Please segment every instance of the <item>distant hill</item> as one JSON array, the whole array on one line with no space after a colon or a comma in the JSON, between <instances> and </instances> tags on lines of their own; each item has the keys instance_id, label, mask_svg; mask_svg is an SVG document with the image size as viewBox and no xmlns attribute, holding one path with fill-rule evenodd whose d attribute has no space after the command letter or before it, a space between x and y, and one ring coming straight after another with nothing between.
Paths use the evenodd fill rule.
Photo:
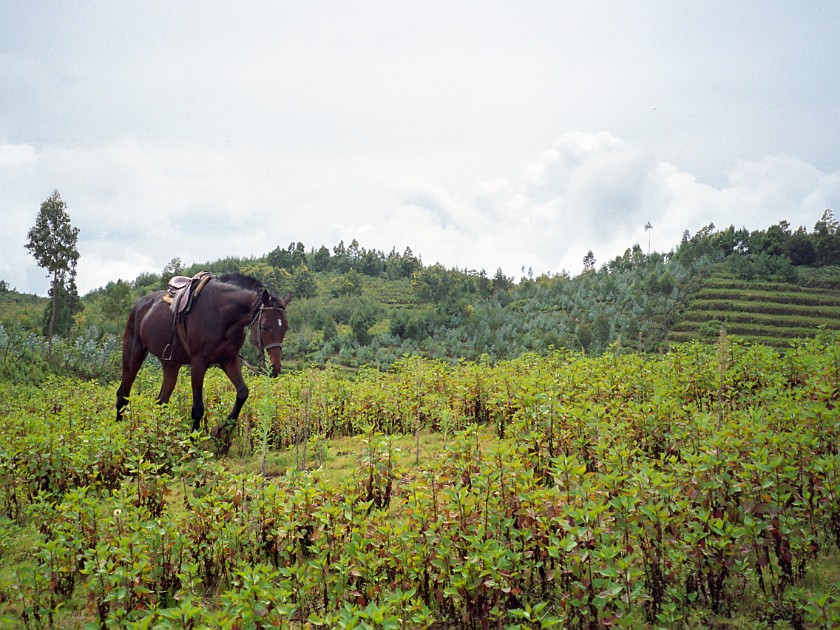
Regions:
<instances>
[{"instance_id":1,"label":"distant hill","mask_svg":"<svg viewBox=\"0 0 840 630\"><path fill-rule=\"evenodd\" d=\"M840 224L828 209L810 232L781 222L765 230L717 229L710 224L691 236L686 231L681 242L670 252L644 252L638 243L598 267L591 251L583 260L583 272L506 277L500 268L494 274L426 264L408 248L387 253L363 248L356 240L331 247L308 248L298 241L253 258L227 258L185 265L176 257L159 273L144 273L132 281L114 281L80 298L82 308L69 321L71 332L65 340L63 360L50 362L78 372L114 379L118 358L103 356L118 346L133 300L164 285L172 275L192 275L203 270L218 273L235 270L255 277L276 294L295 293L288 310L291 328L284 342L284 365L289 369L333 365L387 369L406 354L442 359L496 361L563 347L595 356L613 348L623 351L658 352L677 342L716 339L719 331L783 349L795 338L814 336L820 329L840 330ZM29 342L42 331L48 299L18 294L0 281L0 341L7 370L25 364L38 350ZM258 361L257 351L246 343L245 358Z\"/></svg>"},{"instance_id":2,"label":"distant hill","mask_svg":"<svg viewBox=\"0 0 840 630\"><path fill-rule=\"evenodd\" d=\"M43 322L44 309L48 302L48 298L35 295L20 293L7 287L4 282L0 290L0 325L7 327L20 326L28 330L40 330Z\"/></svg>"}]
</instances>

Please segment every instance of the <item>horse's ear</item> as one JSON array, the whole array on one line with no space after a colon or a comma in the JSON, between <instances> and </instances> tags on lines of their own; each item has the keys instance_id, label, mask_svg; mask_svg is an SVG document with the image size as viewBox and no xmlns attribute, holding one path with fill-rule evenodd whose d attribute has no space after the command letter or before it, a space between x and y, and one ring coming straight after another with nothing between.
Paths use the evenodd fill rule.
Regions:
<instances>
[{"instance_id":1,"label":"horse's ear","mask_svg":"<svg viewBox=\"0 0 840 630\"><path fill-rule=\"evenodd\" d=\"M286 308L291 300L292 300L293 294L292 292L289 292L285 297L279 300L280 304L285 308Z\"/></svg>"},{"instance_id":2,"label":"horse's ear","mask_svg":"<svg viewBox=\"0 0 840 630\"><path fill-rule=\"evenodd\" d=\"M271 297L268 290L264 289L262 293L261 300L263 305L267 307L271 307Z\"/></svg>"}]
</instances>

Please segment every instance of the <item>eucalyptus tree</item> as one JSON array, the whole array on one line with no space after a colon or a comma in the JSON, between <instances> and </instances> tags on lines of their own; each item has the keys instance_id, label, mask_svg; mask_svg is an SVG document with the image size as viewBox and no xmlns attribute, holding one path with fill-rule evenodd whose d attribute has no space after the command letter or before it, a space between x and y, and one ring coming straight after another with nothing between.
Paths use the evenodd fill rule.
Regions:
<instances>
[{"instance_id":1,"label":"eucalyptus tree","mask_svg":"<svg viewBox=\"0 0 840 630\"><path fill-rule=\"evenodd\" d=\"M54 191L41 205L34 226L28 231L28 238L25 248L30 251L40 267L46 269L51 280L50 297L50 316L47 324L48 354L52 353L52 338L58 314L61 306L60 300L77 295L75 283L76 267L79 256L77 245L79 229L72 226L66 204L62 199L58 190Z\"/></svg>"}]
</instances>

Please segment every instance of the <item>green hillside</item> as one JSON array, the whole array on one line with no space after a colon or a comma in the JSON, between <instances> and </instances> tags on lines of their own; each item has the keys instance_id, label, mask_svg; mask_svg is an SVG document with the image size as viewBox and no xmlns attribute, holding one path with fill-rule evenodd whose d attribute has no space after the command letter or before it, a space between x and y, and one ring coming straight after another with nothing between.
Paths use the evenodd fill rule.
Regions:
<instances>
[{"instance_id":1,"label":"green hillside","mask_svg":"<svg viewBox=\"0 0 840 630\"><path fill-rule=\"evenodd\" d=\"M792 339L814 336L821 328L839 330L840 326L840 290L800 286L791 283L743 280L717 273L708 278L690 298L683 315L666 336L667 343L677 343L699 338L717 336L720 329L749 341L780 348L788 347Z\"/></svg>"},{"instance_id":2,"label":"green hillside","mask_svg":"<svg viewBox=\"0 0 840 630\"><path fill-rule=\"evenodd\" d=\"M13 327L17 325L32 330L41 330L44 310L48 302L47 298L29 294L19 293L4 286L0 288L0 326Z\"/></svg>"},{"instance_id":3,"label":"green hillside","mask_svg":"<svg viewBox=\"0 0 840 630\"><path fill-rule=\"evenodd\" d=\"M295 370L333 365L354 369L366 366L386 370L408 354L449 361L476 360L495 362L563 347L597 357L615 347L627 352L657 353L677 342L715 339L723 327L730 335L784 349L793 339L813 336L819 330L840 328L840 224L828 209L810 232L782 222L765 230L749 231L732 227L718 232L712 224L684 238L670 253L646 252L637 244L597 267L594 255L585 258L583 271L574 276L566 272L508 277L501 271L448 269L439 264L427 265L409 249L386 253L365 248L356 241L315 249L297 241L258 257L220 259L185 265L175 257L158 273L145 272L132 281L116 280L79 298L73 285L60 293L52 356L45 363L40 340L49 303L45 298L20 295L0 279L0 378L36 382L53 373L105 380L117 378L122 332L134 299L165 286L171 276L238 271L255 278L276 295L295 294L288 310L290 329L284 343L284 369ZM248 343L242 351L248 361L260 362L257 350Z\"/></svg>"}]
</instances>

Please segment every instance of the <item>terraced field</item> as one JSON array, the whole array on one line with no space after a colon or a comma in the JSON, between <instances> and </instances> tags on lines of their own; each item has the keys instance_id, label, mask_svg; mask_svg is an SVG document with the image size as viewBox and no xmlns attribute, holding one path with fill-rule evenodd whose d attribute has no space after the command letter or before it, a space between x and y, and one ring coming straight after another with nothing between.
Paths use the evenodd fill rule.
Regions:
<instances>
[{"instance_id":1,"label":"terraced field","mask_svg":"<svg viewBox=\"0 0 840 630\"><path fill-rule=\"evenodd\" d=\"M779 348L787 347L794 338L813 337L821 328L840 330L840 290L804 287L792 284L741 280L722 276L711 276L694 296L689 303L683 316L669 332L666 339L667 343L677 343L705 337L717 336L720 329L749 341Z\"/></svg>"}]
</instances>

